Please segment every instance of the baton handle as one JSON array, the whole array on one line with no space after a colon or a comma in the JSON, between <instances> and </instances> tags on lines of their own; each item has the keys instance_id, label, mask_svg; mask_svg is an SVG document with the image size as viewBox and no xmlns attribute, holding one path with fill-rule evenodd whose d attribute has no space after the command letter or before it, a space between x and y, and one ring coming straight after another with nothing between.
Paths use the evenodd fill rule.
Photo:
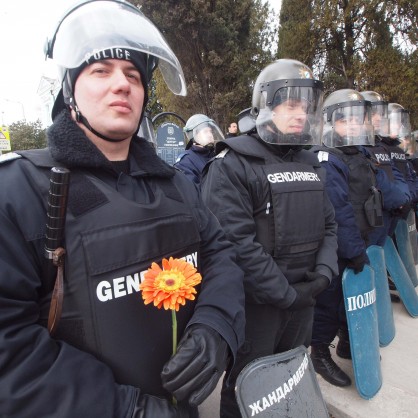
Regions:
<instances>
[{"instance_id":1,"label":"baton handle","mask_svg":"<svg viewBox=\"0 0 418 418\"><path fill-rule=\"evenodd\" d=\"M51 170L48 199L47 218L45 241L45 256L49 259L53 259L53 254L56 249L62 246L63 242L64 234L66 213L67 207L70 172L68 169L60 167L53 167Z\"/></svg>"}]
</instances>

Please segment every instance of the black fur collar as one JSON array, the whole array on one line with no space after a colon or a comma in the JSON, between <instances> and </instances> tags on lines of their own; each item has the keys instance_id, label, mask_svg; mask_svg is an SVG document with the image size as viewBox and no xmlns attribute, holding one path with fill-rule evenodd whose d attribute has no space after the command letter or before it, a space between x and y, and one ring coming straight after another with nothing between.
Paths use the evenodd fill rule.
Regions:
<instances>
[{"instance_id":1,"label":"black fur collar","mask_svg":"<svg viewBox=\"0 0 418 418\"><path fill-rule=\"evenodd\" d=\"M48 137L48 146L52 157L57 161L62 163L69 168L81 167L86 168L100 168L114 171L112 165L100 150L91 142L80 128L71 117L70 111L64 108L55 119L53 125L50 126L47 133ZM130 158L134 158L134 162L131 166L134 175L164 177L173 177L176 170L159 158L151 144L143 138L136 137L131 143L130 150Z\"/></svg>"}]
</instances>

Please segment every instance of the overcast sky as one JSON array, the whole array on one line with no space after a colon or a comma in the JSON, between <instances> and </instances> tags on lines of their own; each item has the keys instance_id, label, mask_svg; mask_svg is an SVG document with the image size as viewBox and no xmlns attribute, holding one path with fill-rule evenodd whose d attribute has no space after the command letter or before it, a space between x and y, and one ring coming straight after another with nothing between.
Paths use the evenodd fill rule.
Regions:
<instances>
[{"instance_id":1,"label":"overcast sky","mask_svg":"<svg viewBox=\"0 0 418 418\"><path fill-rule=\"evenodd\" d=\"M6 125L25 118L29 121L34 121L40 118L40 102L37 92L42 75L54 77L54 66L44 60L43 49L46 38L53 30L56 22L62 14L73 4L76 0L3 0L0 9L0 20L1 24L0 37L1 52L0 75L0 124ZM269 0L270 5L278 12L282 0Z\"/></svg>"}]
</instances>

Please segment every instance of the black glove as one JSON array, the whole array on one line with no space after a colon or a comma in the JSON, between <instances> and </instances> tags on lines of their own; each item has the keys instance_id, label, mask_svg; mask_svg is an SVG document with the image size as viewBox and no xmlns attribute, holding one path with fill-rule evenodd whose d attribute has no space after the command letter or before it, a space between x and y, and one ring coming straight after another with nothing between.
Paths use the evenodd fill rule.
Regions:
<instances>
[{"instance_id":1,"label":"black glove","mask_svg":"<svg viewBox=\"0 0 418 418\"><path fill-rule=\"evenodd\" d=\"M390 212L392 216L399 217L405 219L407 219L408 216L410 211L413 206L410 201L409 203L408 201L401 206L401 207L394 209L393 208Z\"/></svg>"},{"instance_id":2,"label":"black glove","mask_svg":"<svg viewBox=\"0 0 418 418\"><path fill-rule=\"evenodd\" d=\"M227 365L229 349L227 344L220 334L208 326L201 324L194 324L186 331L179 344L177 352L165 365L161 374L163 387L174 395L178 401L187 400L191 406L196 406L202 403L210 394L215 388Z\"/></svg>"},{"instance_id":3,"label":"black glove","mask_svg":"<svg viewBox=\"0 0 418 418\"><path fill-rule=\"evenodd\" d=\"M412 207L411 203L410 202L406 202L400 209L400 217L405 220L407 219Z\"/></svg>"},{"instance_id":4,"label":"black glove","mask_svg":"<svg viewBox=\"0 0 418 418\"><path fill-rule=\"evenodd\" d=\"M309 271L305 273L305 275L306 281L311 282L311 281L315 281L317 286L317 289L313 291L313 296L315 297L327 288L329 287L330 281L326 276L318 272L311 272Z\"/></svg>"},{"instance_id":5,"label":"black glove","mask_svg":"<svg viewBox=\"0 0 418 418\"><path fill-rule=\"evenodd\" d=\"M349 268L353 269L355 273L356 274L357 274L363 271L364 265L369 263L368 257L367 256L365 252L364 252L359 255L351 259L348 259L347 266Z\"/></svg>"},{"instance_id":6,"label":"black glove","mask_svg":"<svg viewBox=\"0 0 418 418\"><path fill-rule=\"evenodd\" d=\"M185 408L180 406L175 406L166 399L155 397L156 396L138 394L132 416L132 418L188 418L189 414Z\"/></svg>"},{"instance_id":7,"label":"black glove","mask_svg":"<svg viewBox=\"0 0 418 418\"><path fill-rule=\"evenodd\" d=\"M307 307L314 306L316 301L314 294L317 295L319 292L319 288L317 280L309 282L303 282L292 284L292 286L296 292L296 297L294 301L287 309L291 311L299 310ZM327 278L328 284L329 282Z\"/></svg>"}]
</instances>

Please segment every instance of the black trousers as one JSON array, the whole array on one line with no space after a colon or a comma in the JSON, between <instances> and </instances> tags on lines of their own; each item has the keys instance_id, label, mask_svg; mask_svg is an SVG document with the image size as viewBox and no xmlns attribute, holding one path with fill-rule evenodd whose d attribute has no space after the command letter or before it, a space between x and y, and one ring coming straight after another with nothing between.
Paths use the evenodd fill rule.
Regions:
<instances>
[{"instance_id":1,"label":"black trousers","mask_svg":"<svg viewBox=\"0 0 418 418\"><path fill-rule=\"evenodd\" d=\"M338 260L339 270L339 275L332 280L330 286L318 295L316 299L316 304L314 310L314 316L311 345L324 344L329 345L334 339L340 328L347 330L347 323L342 286L342 275L347 265L345 261Z\"/></svg>"},{"instance_id":2,"label":"black trousers","mask_svg":"<svg viewBox=\"0 0 418 418\"><path fill-rule=\"evenodd\" d=\"M244 367L253 360L262 357L287 351L304 344L307 348L310 344L313 316L313 308L307 308L298 311L292 312L280 309L271 305L254 305L246 304L246 315L245 342L238 352L235 363L229 367L224 379L221 394L220 418L237 418L241 417L235 395L235 386L236 380L239 374Z\"/></svg>"}]
</instances>

